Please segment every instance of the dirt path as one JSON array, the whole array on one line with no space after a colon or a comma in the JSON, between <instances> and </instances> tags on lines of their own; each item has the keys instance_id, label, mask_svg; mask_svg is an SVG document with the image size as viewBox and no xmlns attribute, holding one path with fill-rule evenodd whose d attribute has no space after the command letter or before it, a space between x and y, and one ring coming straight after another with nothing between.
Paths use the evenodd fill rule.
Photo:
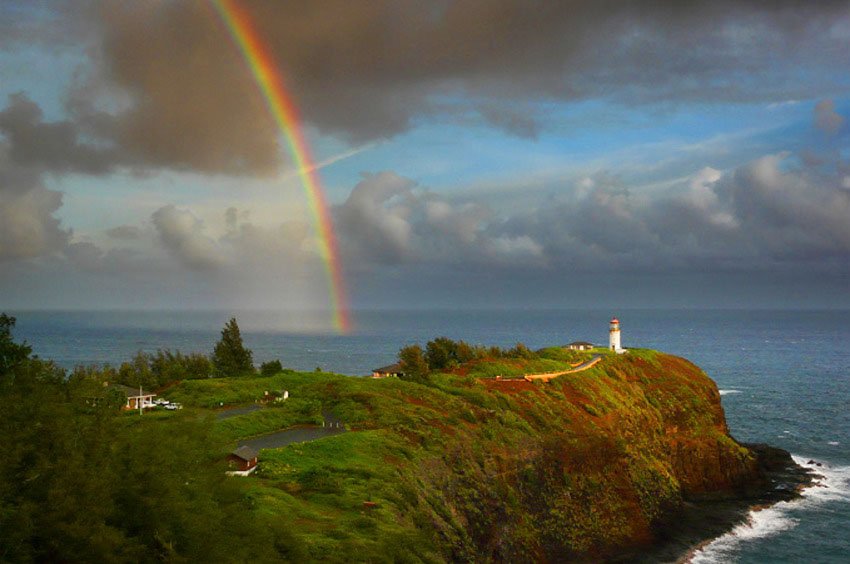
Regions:
<instances>
[{"instance_id":1,"label":"dirt path","mask_svg":"<svg viewBox=\"0 0 850 564\"><path fill-rule=\"evenodd\" d=\"M552 379L559 376L583 371L589 369L602 360L602 355L596 355L589 360L569 370L557 372L525 375L523 377L526 381L543 380L544 382L548 382Z\"/></svg>"}]
</instances>

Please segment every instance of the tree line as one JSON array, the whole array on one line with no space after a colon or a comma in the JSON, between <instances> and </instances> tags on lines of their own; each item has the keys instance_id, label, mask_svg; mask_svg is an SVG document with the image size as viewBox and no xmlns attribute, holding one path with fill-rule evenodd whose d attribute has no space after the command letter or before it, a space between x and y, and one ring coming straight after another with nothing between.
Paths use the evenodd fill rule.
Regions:
<instances>
[{"instance_id":1,"label":"tree line","mask_svg":"<svg viewBox=\"0 0 850 564\"><path fill-rule=\"evenodd\" d=\"M496 346L486 347L478 345L472 345L462 340L455 341L447 337L437 337L427 343L424 349L418 344L414 344L403 347L399 352L398 358L404 378L412 380L425 380L431 372L444 371L450 371L457 368L466 363L477 360L507 358L535 359L539 356L522 343L517 343L513 348L505 349Z\"/></svg>"},{"instance_id":2,"label":"tree line","mask_svg":"<svg viewBox=\"0 0 850 564\"><path fill-rule=\"evenodd\" d=\"M235 318L231 318L221 331L221 336L210 356L199 353L184 354L179 351L172 352L168 349L160 349L152 353L139 351L128 361L124 362L117 368L107 365L101 367L79 366L73 370L72 377L80 378L93 376L99 372L102 380L121 384L136 388L141 387L147 390L156 390L172 382L189 379L198 379L252 375L257 373L253 360L253 352L244 345L239 327ZM264 375L272 375L282 371L283 367L279 359L262 363L259 372Z\"/></svg>"},{"instance_id":3,"label":"tree line","mask_svg":"<svg viewBox=\"0 0 850 564\"><path fill-rule=\"evenodd\" d=\"M304 558L297 539L275 522L253 512L244 484L225 476L222 447L215 442L210 420L187 413L165 418L128 417L120 412L125 399L109 395L101 401L90 402L93 390L103 386L81 372L69 377L56 364L33 357L30 345L13 340L14 318L0 313L0 434L3 438L3 454L0 458L0 562L133 562L180 561L241 562ZM165 354L152 356L155 363L177 363Z\"/></svg>"}]
</instances>

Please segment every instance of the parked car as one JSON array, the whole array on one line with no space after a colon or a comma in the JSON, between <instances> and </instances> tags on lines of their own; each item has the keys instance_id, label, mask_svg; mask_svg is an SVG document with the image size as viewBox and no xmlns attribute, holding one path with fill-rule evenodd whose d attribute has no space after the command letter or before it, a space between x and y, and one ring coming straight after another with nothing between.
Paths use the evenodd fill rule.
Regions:
<instances>
[{"instance_id":1,"label":"parked car","mask_svg":"<svg viewBox=\"0 0 850 564\"><path fill-rule=\"evenodd\" d=\"M177 410L182 409L182 405L178 403L170 403L166 405L165 404L165 409L170 410Z\"/></svg>"}]
</instances>

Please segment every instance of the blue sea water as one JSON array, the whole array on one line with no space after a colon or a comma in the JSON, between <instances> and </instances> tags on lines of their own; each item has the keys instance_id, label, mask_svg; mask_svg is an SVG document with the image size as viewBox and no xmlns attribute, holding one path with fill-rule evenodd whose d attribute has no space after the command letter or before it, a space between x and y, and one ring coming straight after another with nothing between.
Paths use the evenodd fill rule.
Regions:
<instances>
[{"instance_id":1,"label":"blue sea water","mask_svg":"<svg viewBox=\"0 0 850 564\"><path fill-rule=\"evenodd\" d=\"M151 351L161 348L210 352L226 319L235 314L257 362L279 358L286 367L309 370L316 368L350 374L367 374L373 368L392 363L399 347L441 335L487 345L512 346L520 341L533 348L582 340L607 343L607 322L614 313L621 319L624 346L653 348L683 356L700 365L718 384L731 431L742 442L765 442L790 450L803 464L813 459L821 463L819 486L807 489L801 499L751 513L749 521L695 553L693 562L777 563L786 562L850 562L850 326L846 311L645 310L615 311L575 310L563 311L514 310L452 311L364 311L355 313L357 330L351 335L305 334L276 328L292 326L286 312L8 312L18 317L16 337L28 340L37 354L67 367L92 363L120 363L139 350Z\"/></svg>"}]
</instances>

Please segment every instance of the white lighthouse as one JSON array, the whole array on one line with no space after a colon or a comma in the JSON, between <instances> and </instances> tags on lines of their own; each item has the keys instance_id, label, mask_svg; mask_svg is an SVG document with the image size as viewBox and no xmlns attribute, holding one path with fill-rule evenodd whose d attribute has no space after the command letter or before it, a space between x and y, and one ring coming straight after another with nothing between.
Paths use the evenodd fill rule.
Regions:
<instances>
[{"instance_id":1,"label":"white lighthouse","mask_svg":"<svg viewBox=\"0 0 850 564\"><path fill-rule=\"evenodd\" d=\"M610 322L609 331L609 348L619 354L626 352L621 346L621 337L619 321L615 316Z\"/></svg>"}]
</instances>

